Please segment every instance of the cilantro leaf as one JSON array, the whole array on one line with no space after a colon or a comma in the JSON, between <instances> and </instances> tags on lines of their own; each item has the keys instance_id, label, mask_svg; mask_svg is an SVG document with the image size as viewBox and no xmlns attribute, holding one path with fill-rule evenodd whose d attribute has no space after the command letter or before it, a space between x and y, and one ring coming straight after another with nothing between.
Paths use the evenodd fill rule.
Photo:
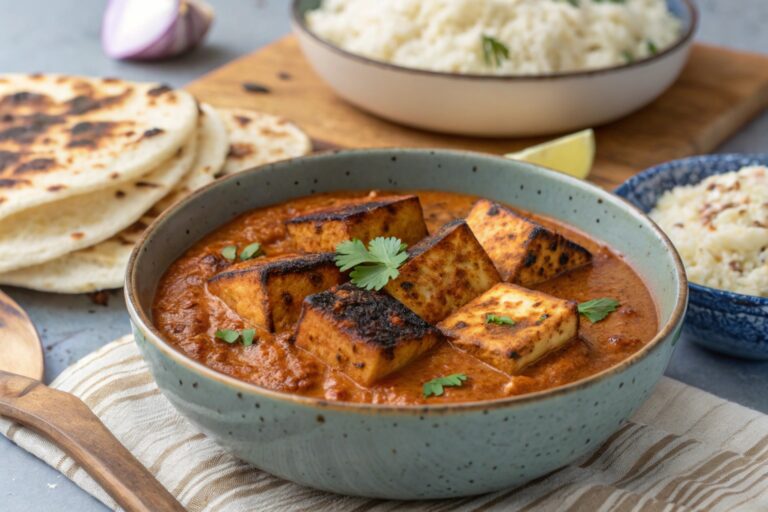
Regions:
<instances>
[{"instance_id":1,"label":"cilantro leaf","mask_svg":"<svg viewBox=\"0 0 768 512\"><path fill-rule=\"evenodd\" d=\"M251 259L262 255L261 243L255 242L245 247L240 254L240 260L243 261Z\"/></svg>"},{"instance_id":2,"label":"cilantro leaf","mask_svg":"<svg viewBox=\"0 0 768 512\"><path fill-rule=\"evenodd\" d=\"M244 329L241 333L243 345L245 346L249 346L253 345L254 340L256 331L255 329Z\"/></svg>"},{"instance_id":3,"label":"cilantro leaf","mask_svg":"<svg viewBox=\"0 0 768 512\"><path fill-rule=\"evenodd\" d=\"M378 237L369 242L368 248L358 239L342 242L337 246L335 261L341 271L353 270L350 274L352 283L361 288L368 290L381 290L390 280L399 277L398 268L407 260L408 254L404 250L408 247L400 239L392 237L388 238Z\"/></svg>"},{"instance_id":4,"label":"cilantro leaf","mask_svg":"<svg viewBox=\"0 0 768 512\"><path fill-rule=\"evenodd\" d=\"M241 331L230 329L218 329L215 334L215 337L229 344L233 344L241 340L244 346L249 346L253 345L256 333L256 329L245 329Z\"/></svg>"},{"instance_id":5,"label":"cilantro leaf","mask_svg":"<svg viewBox=\"0 0 768 512\"><path fill-rule=\"evenodd\" d=\"M461 387L468 378L464 373L458 373L447 376L435 378L423 384L423 395L426 399L431 396L441 396L444 392L444 387Z\"/></svg>"},{"instance_id":6,"label":"cilantro leaf","mask_svg":"<svg viewBox=\"0 0 768 512\"><path fill-rule=\"evenodd\" d=\"M226 259L230 261L234 261L236 257L237 251L237 247L234 245L230 245L225 247L221 250L221 252L222 256Z\"/></svg>"},{"instance_id":7,"label":"cilantro leaf","mask_svg":"<svg viewBox=\"0 0 768 512\"><path fill-rule=\"evenodd\" d=\"M578 306L578 312L588 318L593 324L601 321L618 308L620 304L617 300L610 298L600 298L581 303Z\"/></svg>"},{"instance_id":8,"label":"cilantro leaf","mask_svg":"<svg viewBox=\"0 0 768 512\"><path fill-rule=\"evenodd\" d=\"M371 255L387 265L397 268L409 257L405 250L408 246L398 238L392 237L386 238L382 237L378 237L369 242L369 251Z\"/></svg>"},{"instance_id":9,"label":"cilantro leaf","mask_svg":"<svg viewBox=\"0 0 768 512\"><path fill-rule=\"evenodd\" d=\"M507 316L503 315L497 315L492 313L488 313L485 318L486 323L491 323L499 325L504 325L513 326L517 323L513 319Z\"/></svg>"},{"instance_id":10,"label":"cilantro leaf","mask_svg":"<svg viewBox=\"0 0 768 512\"><path fill-rule=\"evenodd\" d=\"M370 263L372 260L364 244L358 239L343 242L337 245L335 261L341 271L347 271L363 263Z\"/></svg>"},{"instance_id":11,"label":"cilantro leaf","mask_svg":"<svg viewBox=\"0 0 768 512\"><path fill-rule=\"evenodd\" d=\"M649 40L648 42L647 40L647 46L648 50L651 55L655 55L659 52L657 47L653 41Z\"/></svg>"},{"instance_id":12,"label":"cilantro leaf","mask_svg":"<svg viewBox=\"0 0 768 512\"><path fill-rule=\"evenodd\" d=\"M215 332L215 337L227 343L232 344L238 341L240 337L240 333L236 330L224 329L220 329Z\"/></svg>"},{"instance_id":13,"label":"cilantro leaf","mask_svg":"<svg viewBox=\"0 0 768 512\"><path fill-rule=\"evenodd\" d=\"M482 36L482 50L485 63L488 67L492 65L497 68L501 66L503 60L509 59L509 51L508 47L492 36L483 35Z\"/></svg>"}]
</instances>

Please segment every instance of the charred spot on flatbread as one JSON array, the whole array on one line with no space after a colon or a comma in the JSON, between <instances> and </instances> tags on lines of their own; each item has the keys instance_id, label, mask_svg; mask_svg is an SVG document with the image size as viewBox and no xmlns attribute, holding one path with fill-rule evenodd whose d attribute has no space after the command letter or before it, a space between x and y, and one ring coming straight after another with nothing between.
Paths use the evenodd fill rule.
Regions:
<instances>
[{"instance_id":1,"label":"charred spot on flatbread","mask_svg":"<svg viewBox=\"0 0 768 512\"><path fill-rule=\"evenodd\" d=\"M48 171L57 166L55 159L49 158L35 158L37 159L30 160L16 167L12 174L17 175L38 172L43 172Z\"/></svg>"},{"instance_id":2,"label":"charred spot on flatbread","mask_svg":"<svg viewBox=\"0 0 768 512\"><path fill-rule=\"evenodd\" d=\"M244 158L254 153L255 150L252 144L246 143L232 143L226 158L239 159Z\"/></svg>"},{"instance_id":3,"label":"charred spot on flatbread","mask_svg":"<svg viewBox=\"0 0 768 512\"><path fill-rule=\"evenodd\" d=\"M89 148L94 149L99 147L101 141L111 137L122 123L110 122L100 122L84 121L76 124L70 128L70 138L67 144L67 148Z\"/></svg>"}]
</instances>

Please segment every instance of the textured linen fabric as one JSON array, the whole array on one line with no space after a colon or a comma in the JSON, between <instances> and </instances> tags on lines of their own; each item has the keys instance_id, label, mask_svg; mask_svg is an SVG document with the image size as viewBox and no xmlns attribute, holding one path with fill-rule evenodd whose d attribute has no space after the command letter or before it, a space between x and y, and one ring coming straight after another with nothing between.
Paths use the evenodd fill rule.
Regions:
<instances>
[{"instance_id":1,"label":"textured linen fabric","mask_svg":"<svg viewBox=\"0 0 768 512\"><path fill-rule=\"evenodd\" d=\"M606 511L768 511L768 416L664 377L643 407L596 451L574 464L518 488L472 498L418 502L395 502L338 496L302 487L264 473L231 456L177 413L157 388L131 336L126 336L85 357L62 373L51 386L80 396L110 429L189 511L224 512L304 510L321 511L351 511L418 510L441 511L465 510ZM48 463L109 507L119 511L118 506L72 459L36 433L0 418L0 432L21 447Z\"/></svg>"}]
</instances>

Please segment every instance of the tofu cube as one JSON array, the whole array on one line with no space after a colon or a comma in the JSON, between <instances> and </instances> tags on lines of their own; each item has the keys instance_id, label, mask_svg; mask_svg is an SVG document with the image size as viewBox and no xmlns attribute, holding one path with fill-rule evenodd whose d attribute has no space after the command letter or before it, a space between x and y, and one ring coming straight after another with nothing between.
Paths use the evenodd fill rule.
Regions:
<instances>
[{"instance_id":1,"label":"tofu cube","mask_svg":"<svg viewBox=\"0 0 768 512\"><path fill-rule=\"evenodd\" d=\"M520 216L502 205L484 199L476 202L466 220L475 235L498 269L504 281L511 282L525 286L531 286L548 280L560 274L588 264L592 261L591 253L579 245L533 221Z\"/></svg>"},{"instance_id":2,"label":"tofu cube","mask_svg":"<svg viewBox=\"0 0 768 512\"><path fill-rule=\"evenodd\" d=\"M286 220L287 231L300 251L309 252L333 252L338 244L347 240L358 239L367 244L370 240L379 236L400 238L404 243L412 245L428 235L420 202L416 195L385 197L337 208L317 211Z\"/></svg>"},{"instance_id":3,"label":"tofu cube","mask_svg":"<svg viewBox=\"0 0 768 512\"><path fill-rule=\"evenodd\" d=\"M238 264L212 277L208 282L208 290L222 300L230 308L250 324L274 332L279 332L291 329L298 319L304 298L309 295L331 288L345 281L345 276L339 271L334 262L334 254L330 253L284 256L269 258L259 258Z\"/></svg>"},{"instance_id":4,"label":"tofu cube","mask_svg":"<svg viewBox=\"0 0 768 512\"><path fill-rule=\"evenodd\" d=\"M351 284L346 284L306 298L295 337L295 344L313 354L328 365L341 371L360 384L367 386L407 365L442 339L438 330L425 322L402 304L384 293L365 291Z\"/></svg>"},{"instance_id":5,"label":"tofu cube","mask_svg":"<svg viewBox=\"0 0 768 512\"><path fill-rule=\"evenodd\" d=\"M385 290L392 296L404 304L426 321L433 324L441 320L500 281L500 276L493 263L464 221L455 221L444 226L435 234L423 240L408 250L409 258L399 269L400 275L386 285Z\"/></svg>"},{"instance_id":6,"label":"tofu cube","mask_svg":"<svg viewBox=\"0 0 768 512\"><path fill-rule=\"evenodd\" d=\"M438 328L449 338L454 345L492 366L509 374L517 374L526 367L559 348L577 336L579 319L576 302L561 299L506 283L501 282L438 324ZM489 315L496 315L497 322L489 321ZM513 326L506 321L512 320Z\"/></svg>"}]
</instances>

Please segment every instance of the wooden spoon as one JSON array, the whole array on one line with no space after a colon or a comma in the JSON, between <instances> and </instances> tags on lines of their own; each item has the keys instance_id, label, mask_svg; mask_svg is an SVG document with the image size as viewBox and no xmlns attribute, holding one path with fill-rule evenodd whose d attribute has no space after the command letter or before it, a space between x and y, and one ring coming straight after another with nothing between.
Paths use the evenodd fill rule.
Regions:
<instances>
[{"instance_id":1,"label":"wooden spoon","mask_svg":"<svg viewBox=\"0 0 768 512\"><path fill-rule=\"evenodd\" d=\"M73 395L47 387L41 383L43 372L43 357L40 340L32 323L24 311L0 290L0 414L36 431L58 445L83 467L120 506L130 512L184 511L183 507L154 477L111 433L81 400Z\"/></svg>"}]
</instances>

